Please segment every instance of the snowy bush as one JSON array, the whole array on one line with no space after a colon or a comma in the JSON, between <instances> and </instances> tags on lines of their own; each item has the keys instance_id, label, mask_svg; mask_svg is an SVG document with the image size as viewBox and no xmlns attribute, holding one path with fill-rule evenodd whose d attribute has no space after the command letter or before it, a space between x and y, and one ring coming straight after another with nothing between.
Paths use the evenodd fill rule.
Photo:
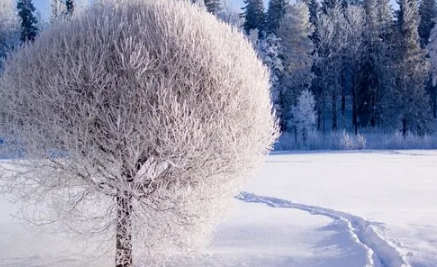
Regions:
<instances>
[{"instance_id":1,"label":"snowy bush","mask_svg":"<svg viewBox=\"0 0 437 267\"><path fill-rule=\"evenodd\" d=\"M390 133L376 132L375 131L363 133L357 135L344 131L333 133L324 134L316 131L309 131L308 136L307 143L297 142L293 133L282 133L282 134L279 140L275 145L275 150L346 150L369 149L437 149L437 135L420 135L412 133L408 133L404 136L401 132Z\"/></svg>"},{"instance_id":2,"label":"snowy bush","mask_svg":"<svg viewBox=\"0 0 437 267\"><path fill-rule=\"evenodd\" d=\"M275 150L352 150L363 149L367 148L367 140L365 135L359 134L357 135L351 134L345 131L338 132L326 134L313 130L308 132L307 139L308 140L304 143L296 140L295 135L291 133L283 133L275 145Z\"/></svg>"},{"instance_id":3,"label":"snowy bush","mask_svg":"<svg viewBox=\"0 0 437 267\"><path fill-rule=\"evenodd\" d=\"M241 181L259 167L276 136L276 124L271 113L272 108L269 89L269 74L257 57L249 42L237 31L187 2L127 0L115 1L95 4L88 10L67 22L53 25L32 44L25 45L14 55L7 60L4 74L0 77L0 97L3 101L0 112L4 115L1 136L5 138L6 148L15 152L19 143L24 159L3 176L11 191L34 205L30 206L43 211L32 213L49 215L46 219L79 231L88 225L90 233L113 231L116 245L116 267L132 266L133 259L146 265L173 249L191 250L204 246L213 228Z\"/></svg>"},{"instance_id":4,"label":"snowy bush","mask_svg":"<svg viewBox=\"0 0 437 267\"><path fill-rule=\"evenodd\" d=\"M339 149L345 150L349 150L364 149L366 146L366 140L364 136L365 135L359 134L355 135L351 134L344 130L340 133L342 134L337 134L338 139L340 143L339 144Z\"/></svg>"}]
</instances>

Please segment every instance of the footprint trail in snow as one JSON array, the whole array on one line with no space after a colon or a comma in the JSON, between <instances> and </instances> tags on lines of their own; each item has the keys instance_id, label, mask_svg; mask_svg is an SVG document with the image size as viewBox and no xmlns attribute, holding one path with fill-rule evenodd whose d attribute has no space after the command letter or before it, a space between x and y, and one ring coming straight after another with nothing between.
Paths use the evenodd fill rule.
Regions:
<instances>
[{"instance_id":1,"label":"footprint trail in snow","mask_svg":"<svg viewBox=\"0 0 437 267\"><path fill-rule=\"evenodd\" d=\"M365 267L411 267L405 259L405 255L391 242L383 237L376 227L374 226L379 224L377 223L371 222L361 217L344 212L334 210L316 206L301 204L290 201L272 197L262 196L247 192L241 192L236 198L242 201L252 203L263 203L275 208L288 208L302 210L314 215L319 215L328 217L339 223L345 227L357 244L363 247L367 254L367 263Z\"/></svg>"}]
</instances>

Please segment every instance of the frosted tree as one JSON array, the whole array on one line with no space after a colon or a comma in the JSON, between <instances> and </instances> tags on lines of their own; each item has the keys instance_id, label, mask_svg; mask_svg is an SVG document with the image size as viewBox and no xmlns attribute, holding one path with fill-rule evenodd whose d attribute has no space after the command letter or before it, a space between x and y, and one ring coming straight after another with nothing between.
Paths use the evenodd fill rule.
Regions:
<instances>
[{"instance_id":1,"label":"frosted tree","mask_svg":"<svg viewBox=\"0 0 437 267\"><path fill-rule=\"evenodd\" d=\"M273 34L269 34L264 40L259 40L257 46L257 51L264 63L270 70L270 76L271 90L272 100L274 107L276 115L280 120L281 131L285 129L283 113L283 105L284 105L282 97L282 86L281 81L283 77L284 66L282 60L282 53L281 39L277 37Z\"/></svg>"},{"instance_id":2,"label":"frosted tree","mask_svg":"<svg viewBox=\"0 0 437 267\"><path fill-rule=\"evenodd\" d=\"M68 19L69 18L73 15L75 9L75 5L74 0L65 0L65 15Z\"/></svg>"},{"instance_id":3,"label":"frosted tree","mask_svg":"<svg viewBox=\"0 0 437 267\"><path fill-rule=\"evenodd\" d=\"M242 21L240 17L240 15L236 8L232 4L230 0L223 0L220 5L221 6L220 10L217 15L218 18L227 23L237 28L241 28Z\"/></svg>"},{"instance_id":4,"label":"frosted tree","mask_svg":"<svg viewBox=\"0 0 437 267\"><path fill-rule=\"evenodd\" d=\"M314 58L312 53L314 48L312 42L309 38L312 32L312 26L309 20L309 13L307 5L303 3L297 3L287 6L286 13L281 23L278 34L282 41L284 76L282 83L282 92L283 110L285 125L287 120L291 120L291 107L297 103L297 98L303 89L310 88L313 75L312 76L311 70Z\"/></svg>"},{"instance_id":5,"label":"frosted tree","mask_svg":"<svg viewBox=\"0 0 437 267\"><path fill-rule=\"evenodd\" d=\"M418 31L420 38L421 47L426 48L429 40L432 29L435 28L435 20L437 16L437 4L435 0L420 0L419 11L420 21ZM426 89L430 96L431 97L431 101L433 116L435 119L437 116L437 103L436 99L437 95L435 86L432 84L431 77L430 76L426 84Z\"/></svg>"},{"instance_id":6,"label":"frosted tree","mask_svg":"<svg viewBox=\"0 0 437 267\"><path fill-rule=\"evenodd\" d=\"M309 20L312 25L313 29L313 32L310 39L312 40L316 50L319 44L318 27L318 22L320 9L320 5L318 1L319 0L311 0L306 4L308 5L309 15Z\"/></svg>"},{"instance_id":7,"label":"frosted tree","mask_svg":"<svg viewBox=\"0 0 437 267\"><path fill-rule=\"evenodd\" d=\"M436 91L437 81L437 27L434 27L431 31L429 40L427 45L426 48L428 52L430 63L430 71L431 79L430 88L431 94L430 93L433 109L433 117L436 118L437 116L437 95Z\"/></svg>"},{"instance_id":8,"label":"frosted tree","mask_svg":"<svg viewBox=\"0 0 437 267\"><path fill-rule=\"evenodd\" d=\"M51 11L50 22L56 22L56 21L64 19L64 15L66 11L66 7L64 2L61 0L52 0L51 5Z\"/></svg>"},{"instance_id":9,"label":"frosted tree","mask_svg":"<svg viewBox=\"0 0 437 267\"><path fill-rule=\"evenodd\" d=\"M380 56L375 57L378 68L377 72L379 77L378 80L379 85L378 96L375 107L376 107L375 113L376 125L386 128L392 128L393 124L392 119L396 117L397 113L393 100L395 79L396 75L396 68L395 68L397 57L396 45L397 39L395 32L396 30L395 24L389 0L379 0L377 3L377 9L379 28L379 32L381 40L379 43L378 51L374 53Z\"/></svg>"},{"instance_id":10,"label":"frosted tree","mask_svg":"<svg viewBox=\"0 0 437 267\"><path fill-rule=\"evenodd\" d=\"M242 16L243 14L245 21L244 19L243 27L246 34L249 34L251 30L256 29L257 29L260 35L260 37L263 32L265 27L265 17L263 0L244 0L245 7L244 5L243 10Z\"/></svg>"},{"instance_id":11,"label":"frosted tree","mask_svg":"<svg viewBox=\"0 0 437 267\"><path fill-rule=\"evenodd\" d=\"M304 89L301 93L298 98L297 105L293 106L291 111L293 120L289 122L290 124L287 128L295 128L296 137L296 141L301 141L305 143L307 140L308 133L313 130L317 120L317 116L315 108L315 101L314 96L308 89Z\"/></svg>"},{"instance_id":12,"label":"frosted tree","mask_svg":"<svg viewBox=\"0 0 437 267\"><path fill-rule=\"evenodd\" d=\"M270 0L268 6L266 17L266 33L269 34L274 34L276 35L280 25L281 21L283 18L286 12L287 0Z\"/></svg>"},{"instance_id":13,"label":"frosted tree","mask_svg":"<svg viewBox=\"0 0 437 267\"><path fill-rule=\"evenodd\" d=\"M38 22L35 13L35 8L32 2L32 0L18 0L17 5L18 12L21 22L21 32L20 41L23 43L29 41L34 41L35 38L38 33L38 29L36 26Z\"/></svg>"},{"instance_id":14,"label":"frosted tree","mask_svg":"<svg viewBox=\"0 0 437 267\"><path fill-rule=\"evenodd\" d=\"M425 83L428 77L429 63L425 57L425 51L420 48L418 29L418 20L417 5L415 0L401 0L399 3L400 8L398 14L398 29L399 41L397 49L397 54L398 61L396 66L398 75L395 82L395 94L394 96L397 101L398 121L401 122L401 128L404 135L410 132L423 134L429 131L429 127L431 120L429 105L429 97L425 90Z\"/></svg>"},{"instance_id":15,"label":"frosted tree","mask_svg":"<svg viewBox=\"0 0 437 267\"><path fill-rule=\"evenodd\" d=\"M16 15L16 5L14 0L0 0L0 71L3 65L2 62L7 52L16 47L19 43L19 21Z\"/></svg>"},{"instance_id":16,"label":"frosted tree","mask_svg":"<svg viewBox=\"0 0 437 267\"><path fill-rule=\"evenodd\" d=\"M358 133L357 120L357 114L356 110L357 104L357 93L361 76L361 69L363 60L365 56L364 52L363 33L365 29L365 25L366 17L364 9L360 6L350 5L345 9L345 17L347 21L346 30L347 45L345 48L344 58L345 57L348 80L349 84L346 86L350 87L348 94L352 94L352 123L356 134ZM342 98L342 110L344 113L345 100L344 98L345 92Z\"/></svg>"},{"instance_id":17,"label":"frosted tree","mask_svg":"<svg viewBox=\"0 0 437 267\"><path fill-rule=\"evenodd\" d=\"M344 65L344 53L348 38L347 31L347 23L340 1L337 1L333 8L328 8L325 13L321 14L319 21L319 45L318 56L316 59L316 66L319 72L318 81L320 91L316 92L316 98L318 101L319 117L321 124L319 128L325 133L327 129L325 124L327 108L330 106L332 124L331 129L336 131L338 127L338 120L337 115L338 107L337 103L339 98L342 93L342 76Z\"/></svg>"},{"instance_id":18,"label":"frosted tree","mask_svg":"<svg viewBox=\"0 0 437 267\"><path fill-rule=\"evenodd\" d=\"M376 126L376 106L379 100L382 86L380 77L385 74L381 72L380 67L384 58L384 54L381 35L381 25L378 16L378 4L377 0L366 0L364 3L364 8L366 16L366 24L363 37L364 46L363 44L364 55L360 71L361 71L359 84L354 96L354 118L353 118L355 127Z\"/></svg>"},{"instance_id":19,"label":"frosted tree","mask_svg":"<svg viewBox=\"0 0 437 267\"><path fill-rule=\"evenodd\" d=\"M4 100L0 112L5 117L0 128L6 144L2 149L12 157L19 152L21 160L11 161L14 167L2 173L3 183L24 202L24 207L37 209L30 214L48 216L45 220L82 232L89 226L87 233L114 231L115 255L115 267L139 266L155 266L161 255L165 255L178 248L189 251L206 245L215 224L231 202L239 183L259 168L277 135L270 96L268 72L242 34L186 1L177 2L173 1L116 0L94 5L84 13L65 23L56 24L45 31L33 43L23 46L7 60L5 70L0 77L0 99Z\"/></svg>"},{"instance_id":20,"label":"frosted tree","mask_svg":"<svg viewBox=\"0 0 437 267\"><path fill-rule=\"evenodd\" d=\"M419 32L421 46L424 47L428 44L428 41L430 37L431 30L434 28L435 24L435 19L437 16L437 4L436 0L422 0L420 1L419 10L420 22L418 28L418 34Z\"/></svg>"}]
</instances>

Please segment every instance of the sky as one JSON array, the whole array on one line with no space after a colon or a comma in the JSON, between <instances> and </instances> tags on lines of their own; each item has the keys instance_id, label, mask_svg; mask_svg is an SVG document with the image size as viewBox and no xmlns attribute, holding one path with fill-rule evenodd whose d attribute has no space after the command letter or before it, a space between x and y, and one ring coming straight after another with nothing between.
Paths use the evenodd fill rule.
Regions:
<instances>
[{"instance_id":1,"label":"sky","mask_svg":"<svg viewBox=\"0 0 437 267\"><path fill-rule=\"evenodd\" d=\"M50 0L33 0L35 7L38 11L40 11L43 18L48 18L50 13ZM229 0L232 4L233 5L238 9L243 6L243 0ZM394 0L392 0L390 1L393 7L397 6L396 1ZM80 1L89 1L91 2L93 0L77 0ZM267 5L268 0L264 0L266 7Z\"/></svg>"},{"instance_id":2,"label":"sky","mask_svg":"<svg viewBox=\"0 0 437 267\"><path fill-rule=\"evenodd\" d=\"M40 12L43 18L48 18L50 15L50 4L51 0L33 0L34 5L36 9ZM237 8L242 7L243 5L243 0L230 0L231 3ZM88 1L86 0L78 0L81 1ZM266 2L267 4L267 0L263 0ZM92 0L90 0L91 3Z\"/></svg>"}]
</instances>

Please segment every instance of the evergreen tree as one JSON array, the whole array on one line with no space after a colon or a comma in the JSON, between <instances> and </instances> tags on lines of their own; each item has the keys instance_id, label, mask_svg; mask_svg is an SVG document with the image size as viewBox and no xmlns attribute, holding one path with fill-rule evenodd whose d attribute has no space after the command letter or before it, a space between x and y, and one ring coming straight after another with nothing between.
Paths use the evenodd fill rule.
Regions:
<instances>
[{"instance_id":1,"label":"evergreen tree","mask_svg":"<svg viewBox=\"0 0 437 267\"><path fill-rule=\"evenodd\" d=\"M433 109L433 117L436 118L437 116L437 27L434 27L431 31L429 41L426 47L430 60L430 67L431 80L429 84L428 85L428 89L430 93L431 101Z\"/></svg>"},{"instance_id":2,"label":"evergreen tree","mask_svg":"<svg viewBox=\"0 0 437 267\"><path fill-rule=\"evenodd\" d=\"M435 19L437 15L437 5L436 0L422 0L420 3L419 9L420 21L418 29L418 31L420 38L420 42L423 49L428 43L428 40L430 36L430 33L435 24Z\"/></svg>"},{"instance_id":3,"label":"evergreen tree","mask_svg":"<svg viewBox=\"0 0 437 267\"><path fill-rule=\"evenodd\" d=\"M243 27L246 34L249 34L251 29L257 29L259 32L260 36L262 35L265 27L265 17L263 1L261 0L244 0L244 2L245 6L241 9L243 9L243 11L242 15L244 16L245 20Z\"/></svg>"},{"instance_id":4,"label":"evergreen tree","mask_svg":"<svg viewBox=\"0 0 437 267\"><path fill-rule=\"evenodd\" d=\"M347 21L346 27L347 39L347 44L345 47L344 58L343 85L344 87L342 92L341 107L343 118L346 123L345 115L346 103L346 95L352 95L352 125L354 128L356 134L358 133L356 109L357 103L357 94L360 77L360 72L364 56L364 52L363 32L365 28L365 12L363 7L356 5L349 5L345 11L345 17Z\"/></svg>"},{"instance_id":5,"label":"evergreen tree","mask_svg":"<svg viewBox=\"0 0 437 267\"><path fill-rule=\"evenodd\" d=\"M418 16L416 0L401 0L399 3L400 8L398 14L398 28L399 42L397 48L397 75L395 83L395 96L397 101L397 109L399 113L398 119L401 124L403 134L410 132L423 134L430 130L429 126L431 121L428 102L430 97L426 94L425 85L429 68L429 63L425 57L425 51L420 48L418 29Z\"/></svg>"},{"instance_id":6,"label":"evergreen tree","mask_svg":"<svg viewBox=\"0 0 437 267\"><path fill-rule=\"evenodd\" d=\"M288 125L287 121L292 121L291 107L297 104L297 99L303 90L310 87L313 76L311 71L314 60L314 48L313 43L310 38L313 30L311 23L309 21L309 13L308 6L303 3L295 3L297 4L287 5L286 13L281 23L278 33L279 37L282 39L283 53L284 78L282 80L282 95L284 107L284 115L285 125Z\"/></svg>"},{"instance_id":7,"label":"evergreen tree","mask_svg":"<svg viewBox=\"0 0 437 267\"><path fill-rule=\"evenodd\" d=\"M65 14L67 18L72 16L74 12L75 5L74 4L74 0L65 0L65 8L66 6Z\"/></svg>"},{"instance_id":8,"label":"evergreen tree","mask_svg":"<svg viewBox=\"0 0 437 267\"><path fill-rule=\"evenodd\" d=\"M364 8L366 16L366 26L364 32L364 37L363 44L364 54L363 61L361 66L360 79L354 99L354 116L353 120L357 125L353 125L356 127L376 126L376 106L378 99L379 89L381 88L380 77L383 74L379 72L379 61L382 51L380 25L378 18L377 4L377 0L366 0L364 3Z\"/></svg>"},{"instance_id":9,"label":"evergreen tree","mask_svg":"<svg viewBox=\"0 0 437 267\"><path fill-rule=\"evenodd\" d=\"M316 47L317 47L319 42L318 29L318 23L320 7L318 0L309 0L307 4L308 5L309 15L309 20L312 25L313 29L313 33L312 33L310 38L313 42Z\"/></svg>"},{"instance_id":10,"label":"evergreen tree","mask_svg":"<svg viewBox=\"0 0 437 267\"><path fill-rule=\"evenodd\" d=\"M7 52L14 48L14 47L18 45L19 41L19 23L18 19L16 15L16 6L14 0L0 0L0 70L1 72L4 57L6 56Z\"/></svg>"},{"instance_id":11,"label":"evergreen tree","mask_svg":"<svg viewBox=\"0 0 437 267\"><path fill-rule=\"evenodd\" d=\"M339 4L340 4L340 8L343 9L347 7L348 5L348 0L322 0L321 3L321 11L326 14L328 14L327 13L329 9L333 9L335 7ZM308 1L312 1L310 0L305 0Z\"/></svg>"},{"instance_id":12,"label":"evergreen tree","mask_svg":"<svg viewBox=\"0 0 437 267\"><path fill-rule=\"evenodd\" d=\"M389 1L385 0L366 0L364 3L365 16L366 22L363 33L363 58L358 75L357 86L353 96L353 125L356 131L358 127L376 126L388 122L393 116L392 112L393 106L392 90L394 73L392 67L394 63L393 46L393 18L389 6Z\"/></svg>"},{"instance_id":13,"label":"evergreen tree","mask_svg":"<svg viewBox=\"0 0 437 267\"><path fill-rule=\"evenodd\" d=\"M18 0L17 5L18 12L19 16L21 19L21 32L20 41L23 43L28 41L32 41L36 38L38 31L37 26L36 28L37 22L37 21L36 17L34 13L35 12L35 8L32 2L32 0Z\"/></svg>"},{"instance_id":14,"label":"evergreen tree","mask_svg":"<svg viewBox=\"0 0 437 267\"><path fill-rule=\"evenodd\" d=\"M287 2L286 0L270 0L268 7L266 19L266 33L269 34L277 34L277 31L279 27L280 23L284 16L285 15Z\"/></svg>"},{"instance_id":15,"label":"evergreen tree","mask_svg":"<svg viewBox=\"0 0 437 267\"><path fill-rule=\"evenodd\" d=\"M345 47L347 46L347 22L345 18L342 6L340 1L336 1L333 8L327 8L326 13L322 13L319 19L319 33L320 41L316 66L318 73L318 87L319 91L315 91L318 104L318 129L325 133L328 130L325 124L327 118L331 118L332 125L331 129L335 132L338 128L338 118L337 114L338 108L338 100L342 92L342 81L343 75ZM327 116L329 106L331 114Z\"/></svg>"},{"instance_id":16,"label":"evergreen tree","mask_svg":"<svg viewBox=\"0 0 437 267\"><path fill-rule=\"evenodd\" d=\"M283 114L283 104L281 82L283 75L284 68L283 65L281 39L277 37L273 34L268 34L264 40L258 40L257 51L264 63L270 70L270 74L271 92L272 100L276 114L277 118L279 118L281 131L285 129Z\"/></svg>"}]
</instances>

